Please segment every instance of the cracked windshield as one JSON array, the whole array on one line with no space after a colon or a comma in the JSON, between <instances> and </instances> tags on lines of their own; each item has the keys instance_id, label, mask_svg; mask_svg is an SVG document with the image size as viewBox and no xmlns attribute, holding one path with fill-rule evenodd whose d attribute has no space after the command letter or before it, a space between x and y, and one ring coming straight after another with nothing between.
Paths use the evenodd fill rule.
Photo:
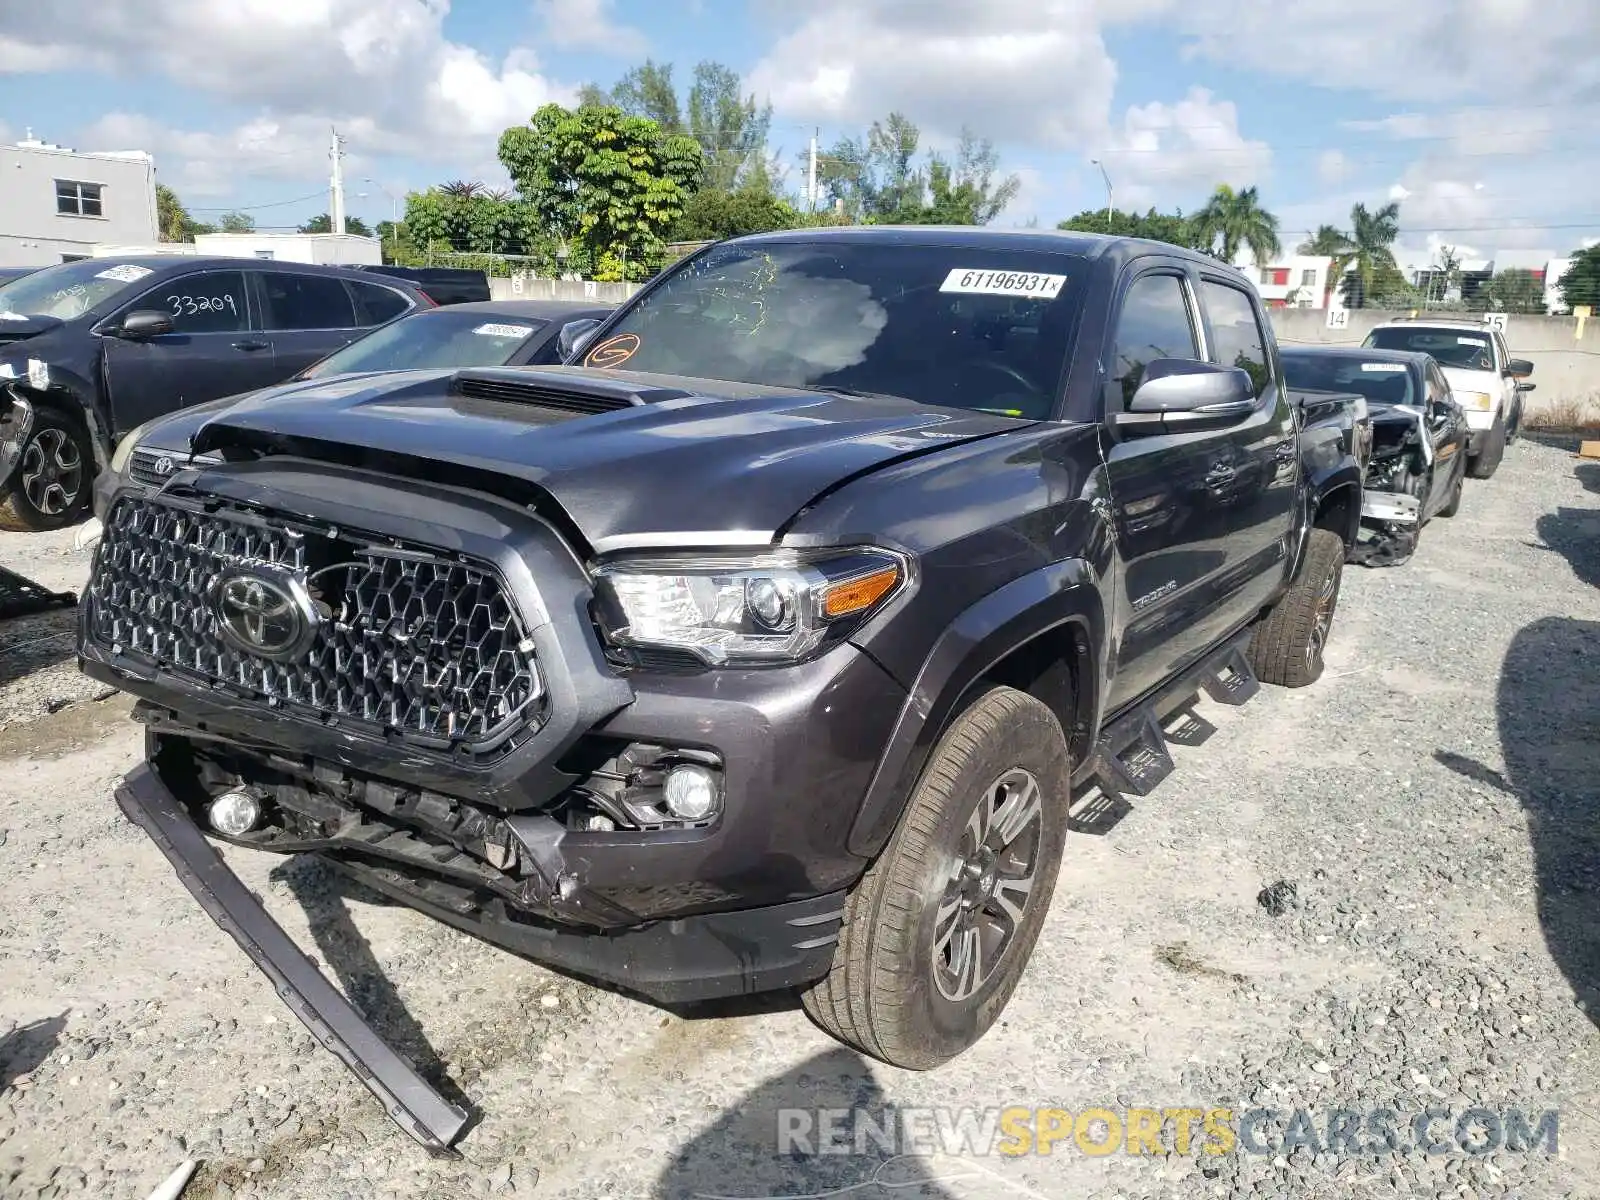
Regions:
<instances>
[{"instance_id":1,"label":"cracked windshield","mask_svg":"<svg viewBox=\"0 0 1600 1200\"><path fill-rule=\"evenodd\" d=\"M1600 207L1600 9L1590 2L1161 0L372 0L231 4L184 0L0 3L0 1200L838 1200L1575 1200L1600 1197Z\"/></svg>"}]
</instances>

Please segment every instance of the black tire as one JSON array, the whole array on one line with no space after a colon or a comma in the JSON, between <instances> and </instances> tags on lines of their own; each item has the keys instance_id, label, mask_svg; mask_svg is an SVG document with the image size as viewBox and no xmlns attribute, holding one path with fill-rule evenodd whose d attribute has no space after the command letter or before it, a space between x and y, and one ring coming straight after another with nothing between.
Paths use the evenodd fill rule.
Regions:
<instances>
[{"instance_id":1,"label":"black tire","mask_svg":"<svg viewBox=\"0 0 1600 1200\"><path fill-rule=\"evenodd\" d=\"M1522 429L1524 413L1522 400L1520 394L1514 402L1511 420L1507 429L1507 446L1513 444L1520 438Z\"/></svg>"},{"instance_id":2,"label":"black tire","mask_svg":"<svg viewBox=\"0 0 1600 1200\"><path fill-rule=\"evenodd\" d=\"M1304 687L1316 681L1324 671L1323 654L1332 626L1338 600L1346 549L1338 533L1314 528L1310 533L1304 561L1294 584L1254 629L1247 652L1254 672L1264 682L1287 687Z\"/></svg>"},{"instance_id":3,"label":"black tire","mask_svg":"<svg viewBox=\"0 0 1600 1200\"><path fill-rule=\"evenodd\" d=\"M1439 509L1438 516L1444 518L1454 517L1458 513L1464 491L1465 477L1465 470L1457 474L1455 485L1450 498L1444 506Z\"/></svg>"},{"instance_id":4,"label":"black tire","mask_svg":"<svg viewBox=\"0 0 1600 1200\"><path fill-rule=\"evenodd\" d=\"M839 1040L886 1063L913 1070L934 1069L974 1045L996 1021L1023 974L1049 906L1063 850L1070 799L1070 760L1061 724L1046 705L1020 691L997 686L978 697L941 736L888 845L852 891L830 973L803 994L803 1007L816 1023ZM973 947L971 926L982 949L986 934L1000 933L987 972L958 970L967 960L955 947ZM972 853L979 845L990 845L989 859ZM1004 880L1032 879L1026 890ZM990 835L973 844L981 826ZM996 856L990 843L1005 842Z\"/></svg>"},{"instance_id":5,"label":"black tire","mask_svg":"<svg viewBox=\"0 0 1600 1200\"><path fill-rule=\"evenodd\" d=\"M1507 435L1504 417L1496 420L1492 427L1480 453L1470 458L1468 464L1468 474L1475 479L1487 479L1492 477L1498 469L1504 456Z\"/></svg>"},{"instance_id":6,"label":"black tire","mask_svg":"<svg viewBox=\"0 0 1600 1200\"><path fill-rule=\"evenodd\" d=\"M69 527L86 518L91 507L95 462L89 438L83 427L55 409L41 406L35 410L33 427L0 510L0 530L40 532Z\"/></svg>"}]
</instances>

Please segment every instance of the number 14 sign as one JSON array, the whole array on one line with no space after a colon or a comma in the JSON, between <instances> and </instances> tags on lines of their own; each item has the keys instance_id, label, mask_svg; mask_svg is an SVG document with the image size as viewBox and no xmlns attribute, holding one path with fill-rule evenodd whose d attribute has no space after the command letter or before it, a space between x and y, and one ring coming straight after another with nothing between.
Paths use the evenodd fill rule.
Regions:
<instances>
[{"instance_id":1,"label":"number 14 sign","mask_svg":"<svg viewBox=\"0 0 1600 1200\"><path fill-rule=\"evenodd\" d=\"M1348 327L1349 309L1342 307L1330 307L1327 311L1326 327L1330 329L1344 329Z\"/></svg>"}]
</instances>

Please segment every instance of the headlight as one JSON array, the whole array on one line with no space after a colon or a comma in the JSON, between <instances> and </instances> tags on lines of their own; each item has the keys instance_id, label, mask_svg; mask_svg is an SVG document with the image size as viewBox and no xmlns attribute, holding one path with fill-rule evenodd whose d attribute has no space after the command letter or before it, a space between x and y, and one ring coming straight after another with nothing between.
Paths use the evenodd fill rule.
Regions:
<instances>
[{"instance_id":1,"label":"headlight","mask_svg":"<svg viewBox=\"0 0 1600 1200\"><path fill-rule=\"evenodd\" d=\"M596 568L601 627L614 646L685 652L710 665L794 663L845 637L905 587L909 564L899 555L873 547L811 552L777 551L755 556L675 555L614 561Z\"/></svg>"},{"instance_id":2,"label":"headlight","mask_svg":"<svg viewBox=\"0 0 1600 1200\"><path fill-rule=\"evenodd\" d=\"M109 470L114 475L122 474L133 451L151 423L147 422L138 426L123 437L118 443L109 462Z\"/></svg>"},{"instance_id":3,"label":"headlight","mask_svg":"<svg viewBox=\"0 0 1600 1200\"><path fill-rule=\"evenodd\" d=\"M1487 393L1472 391L1458 391L1453 393L1454 397L1459 405L1465 409L1481 411L1490 411L1493 407L1493 397Z\"/></svg>"}]
</instances>

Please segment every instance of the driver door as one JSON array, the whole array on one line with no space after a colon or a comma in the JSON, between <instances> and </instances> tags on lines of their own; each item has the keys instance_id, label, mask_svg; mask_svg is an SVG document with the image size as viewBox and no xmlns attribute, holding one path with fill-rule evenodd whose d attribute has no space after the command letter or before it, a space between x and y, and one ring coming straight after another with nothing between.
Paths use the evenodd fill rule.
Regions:
<instances>
[{"instance_id":1,"label":"driver door","mask_svg":"<svg viewBox=\"0 0 1600 1200\"><path fill-rule=\"evenodd\" d=\"M254 331L244 274L236 269L199 272L170 279L124 306L108 323L115 324L133 310L158 310L170 314L174 323L174 332L137 341L101 334L114 433L118 437L147 420L195 404L267 385L275 376L271 344Z\"/></svg>"}]
</instances>

